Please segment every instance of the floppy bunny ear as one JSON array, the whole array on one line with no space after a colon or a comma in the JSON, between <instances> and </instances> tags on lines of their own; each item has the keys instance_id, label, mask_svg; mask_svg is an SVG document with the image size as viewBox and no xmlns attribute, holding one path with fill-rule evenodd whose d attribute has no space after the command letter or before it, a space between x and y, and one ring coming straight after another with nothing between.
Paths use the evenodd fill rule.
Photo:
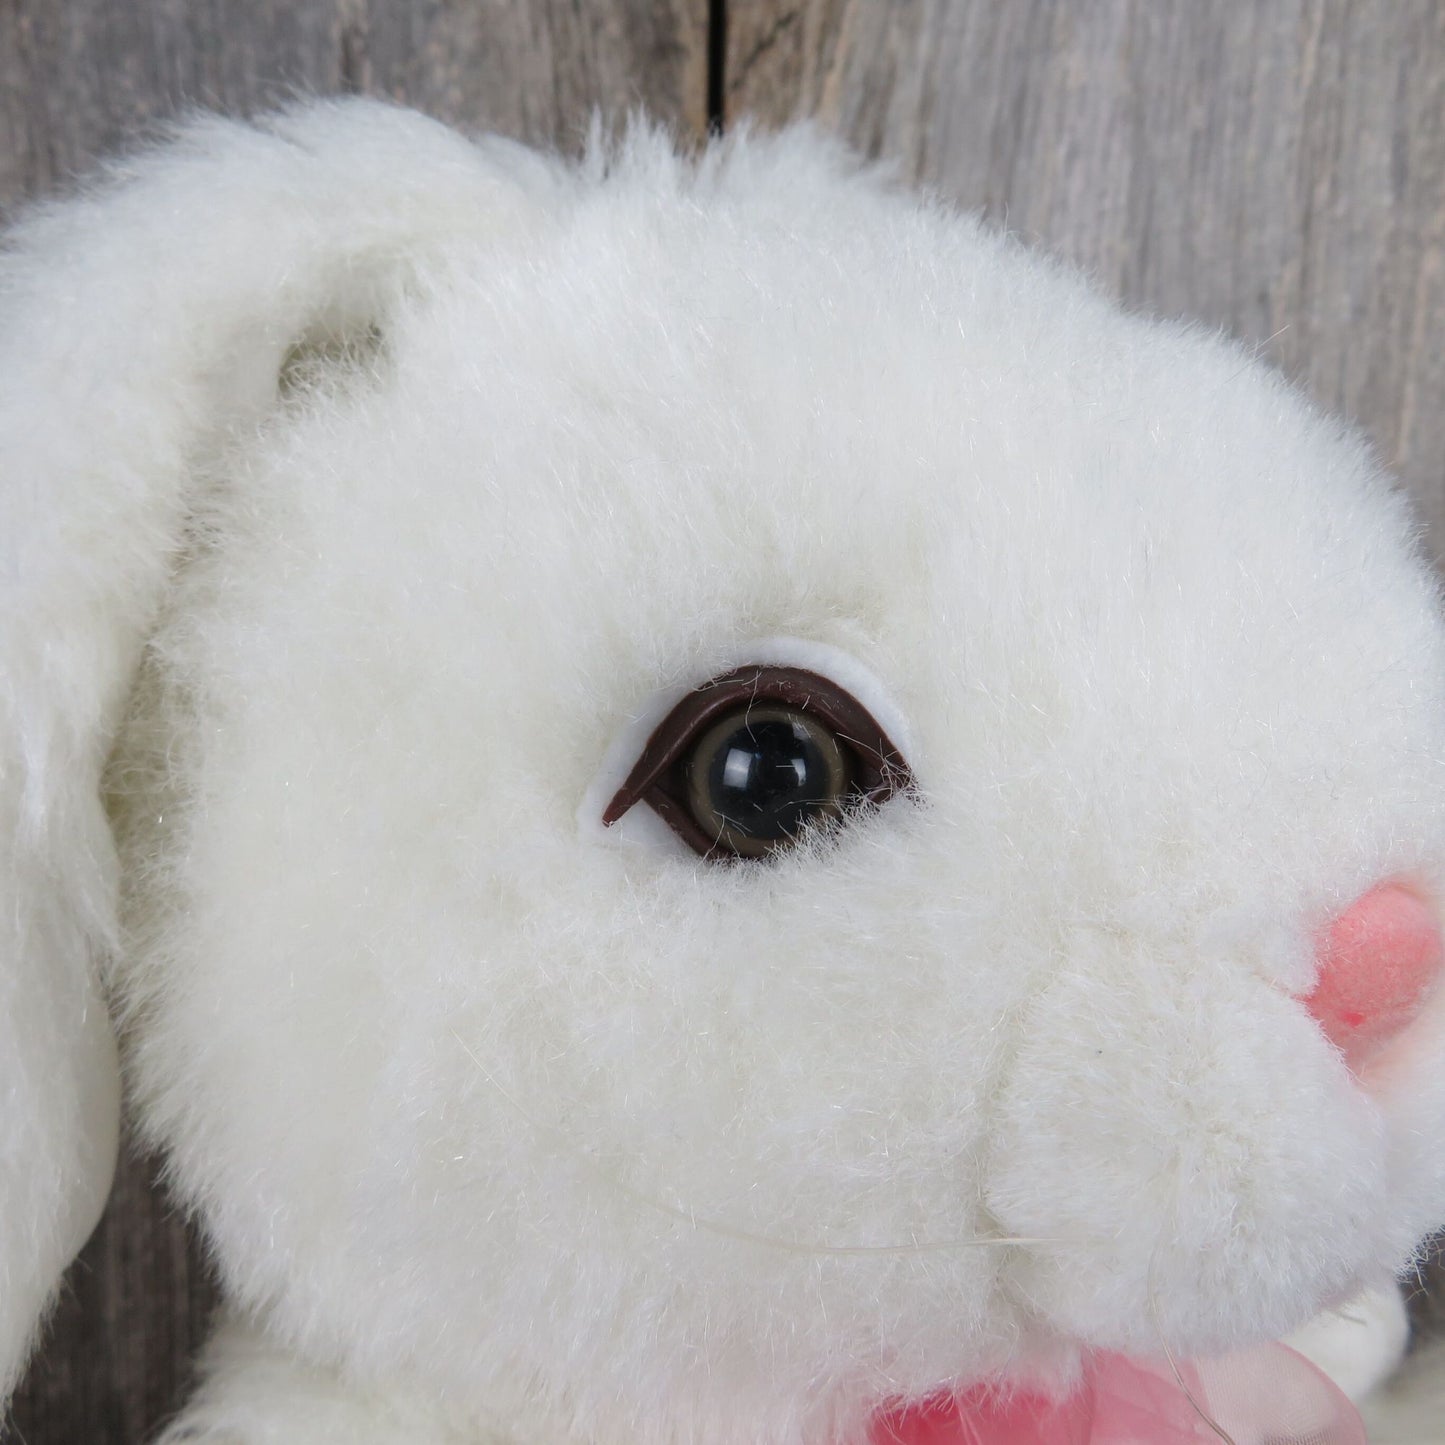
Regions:
<instances>
[{"instance_id":1,"label":"floppy bunny ear","mask_svg":"<svg viewBox=\"0 0 1445 1445\"><path fill-rule=\"evenodd\" d=\"M0 1134L0 1409L11 1391L58 1277L94 1224L110 1186L119 1117L118 1064L94 965L116 939L116 865L99 783L138 660L182 542L190 475L219 440L275 402L282 360L298 339L337 320L363 323L385 289L458 237L484 237L529 213L555 175L544 161L504 142L473 143L422 117L367 101L307 106L253 125L208 118L184 127L171 142L114 171L98 190L35 215L14 232L0 264Z\"/></svg>"}]
</instances>

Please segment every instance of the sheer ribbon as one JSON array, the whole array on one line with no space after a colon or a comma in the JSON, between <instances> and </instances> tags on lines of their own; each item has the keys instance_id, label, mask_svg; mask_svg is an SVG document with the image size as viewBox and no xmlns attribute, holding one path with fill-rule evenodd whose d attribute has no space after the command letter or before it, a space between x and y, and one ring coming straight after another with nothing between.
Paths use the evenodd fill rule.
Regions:
<instances>
[{"instance_id":1,"label":"sheer ribbon","mask_svg":"<svg viewBox=\"0 0 1445 1445\"><path fill-rule=\"evenodd\" d=\"M1368 1445L1360 1417L1345 1395L1318 1368L1284 1345L1274 1344L1216 1359L1181 1362L1178 1367L1106 1354L1093 1356L1080 1389L1060 1402L1040 1394L981 1385L958 1395L939 1395L918 1405L887 1410L873 1420L869 1445L1232 1445Z\"/></svg>"}]
</instances>

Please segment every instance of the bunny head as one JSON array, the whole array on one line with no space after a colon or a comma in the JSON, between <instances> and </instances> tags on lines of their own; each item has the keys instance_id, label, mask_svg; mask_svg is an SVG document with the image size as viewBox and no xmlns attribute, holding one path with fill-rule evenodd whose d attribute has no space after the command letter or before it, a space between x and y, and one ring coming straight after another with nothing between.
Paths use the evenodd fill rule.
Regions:
<instances>
[{"instance_id":1,"label":"bunny head","mask_svg":"<svg viewBox=\"0 0 1445 1445\"><path fill-rule=\"evenodd\" d=\"M863 172L810 133L730 140L690 163L645 131L572 167L359 103L309 108L253 127L210 121L20 230L4 269L0 846L7 892L0 936L1 1364L13 1379L45 1300L106 1191L118 1098L102 988L122 1040L131 1109L204 1226L230 1298L294 1352L366 1380L404 1376L463 1416L573 1440L809 1441L847 1432L883 1402L988 1378L1060 1383L1090 1350L1205 1352L1278 1335L1403 1263L1445 1212L1445 1022L1435 906L1445 887L1445 633L1408 513L1358 442L1230 344L1116 312L1071 274Z\"/></svg>"}]
</instances>

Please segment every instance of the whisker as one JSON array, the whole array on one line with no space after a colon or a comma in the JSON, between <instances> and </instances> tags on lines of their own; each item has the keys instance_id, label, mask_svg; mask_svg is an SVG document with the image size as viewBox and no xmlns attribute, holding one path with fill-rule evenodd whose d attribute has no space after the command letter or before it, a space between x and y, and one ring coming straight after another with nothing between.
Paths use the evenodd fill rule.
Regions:
<instances>
[{"instance_id":1,"label":"whisker","mask_svg":"<svg viewBox=\"0 0 1445 1445\"><path fill-rule=\"evenodd\" d=\"M707 1233L738 1242L804 1256L861 1257L901 1256L952 1251L970 1248L1057 1244L1070 1241L1049 1237L995 1236L877 1245L833 1245L756 1233L636 1191L601 1167L557 1131L536 1118L484 1065L459 1033L453 1030L453 1036L486 1082L538 1134L550 1139L608 1189L632 1202Z\"/></svg>"},{"instance_id":2,"label":"whisker","mask_svg":"<svg viewBox=\"0 0 1445 1445\"><path fill-rule=\"evenodd\" d=\"M1165 1340L1159 1313L1157 1294L1153 1278L1156 1255L1151 1258L1147 1284L1149 1312L1158 1343L1175 1381L1191 1407L1205 1426L1226 1445L1236 1445L1234 1438L1209 1415L1185 1381L1174 1354Z\"/></svg>"}]
</instances>

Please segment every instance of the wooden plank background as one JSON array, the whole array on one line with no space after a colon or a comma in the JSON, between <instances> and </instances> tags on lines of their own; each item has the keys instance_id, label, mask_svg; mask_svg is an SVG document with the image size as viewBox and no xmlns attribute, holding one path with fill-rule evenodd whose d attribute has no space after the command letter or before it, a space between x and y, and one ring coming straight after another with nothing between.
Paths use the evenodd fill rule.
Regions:
<instances>
[{"instance_id":1,"label":"wooden plank background","mask_svg":"<svg viewBox=\"0 0 1445 1445\"><path fill-rule=\"evenodd\" d=\"M1075 260L1132 306L1202 318L1258 346L1325 404L1357 417L1420 503L1437 557L1445 543L1445 0L661 0L5 0L0 0L0 206L46 191L153 119L193 103L246 112L298 93L369 92L404 100L447 119L573 149L594 105L612 114L643 104L691 139L750 114L766 125L808 116L954 199ZM154 1186L155 1161L128 1160L106 1217L70 1277L66 1298L14 1411L13 1437L33 1445L138 1445L178 1403L214 1295L195 1245Z\"/></svg>"}]
</instances>

